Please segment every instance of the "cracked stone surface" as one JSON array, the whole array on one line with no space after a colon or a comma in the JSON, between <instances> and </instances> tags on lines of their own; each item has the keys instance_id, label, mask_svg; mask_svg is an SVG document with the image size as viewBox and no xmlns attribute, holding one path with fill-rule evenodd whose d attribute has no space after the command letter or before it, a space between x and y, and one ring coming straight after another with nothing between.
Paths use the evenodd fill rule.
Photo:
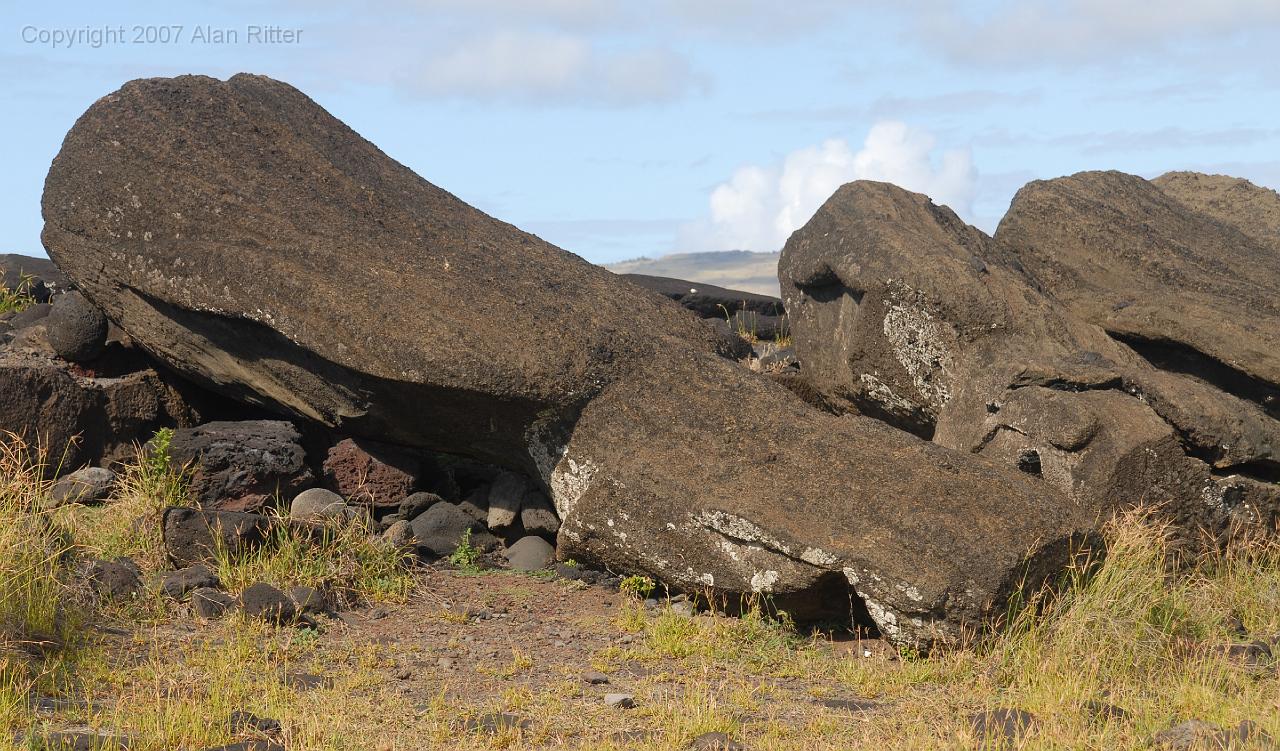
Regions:
<instances>
[{"instance_id":1,"label":"cracked stone surface","mask_svg":"<svg viewBox=\"0 0 1280 751\"><path fill-rule=\"evenodd\" d=\"M1272 524L1280 507L1280 488L1275 484L1280 427L1263 391L1245 389L1210 365L1156 352L1090 315L1096 309L1053 295L1054 267L1094 267L1096 259L1062 260L1058 235L1037 236L1038 221L1067 237L1079 225L1121 247L1138 219L1115 219L1113 214L1140 211L1107 194L1076 215L1032 218L1015 203L995 239L962 222L951 210L893 185L862 181L843 186L787 244L778 269L804 374L835 410L868 414L956 449L977 453L1042 478L1095 520L1138 502L1161 504L1189 535L1203 529L1220 536L1237 524ZM1230 234L1220 223L1181 206L1142 179L1110 174L1063 179L1130 187L1173 214L1186 238ZM1267 366L1244 351L1263 339L1240 334L1234 369L1261 374ZM1280 287L1280 275L1262 263L1250 283ZM1188 263L1178 268L1188 284L1218 271ZM1165 318L1177 317L1167 289L1148 298L1166 304ZM1175 334L1133 325L1124 330L1150 338ZM1120 287L1140 272L1132 269L1111 276ZM1229 252L1221 243L1201 252L1215 257ZM1123 292L1103 289L1095 297L1109 299ZM1207 311L1217 298L1206 292L1201 302ZM1053 211L1054 203L1042 198L1038 211ZM1143 297L1147 290L1135 283L1127 289ZM1030 272L1030 257L1038 258L1039 275ZM1102 286L1109 277L1095 274L1091 283ZM1223 317L1234 303L1225 303L1215 315ZM1163 252L1156 244L1142 258Z\"/></svg>"},{"instance_id":2,"label":"cracked stone surface","mask_svg":"<svg viewBox=\"0 0 1280 751\"><path fill-rule=\"evenodd\" d=\"M549 481L564 519L558 538L560 555L647 574L689 592L710 589L733 596L765 593L800 620L847 615L874 624L895 643L926 645L955 637L962 626L992 622L995 603L1004 602L1021 585L1036 587L1069 559L1073 548L1095 543L1065 498L1035 478L923 440L867 417L835 416L810 408L783 388L727 361L704 354L672 353L656 360L603 392L586 407ZM740 404L768 405L768 409L739 409Z\"/></svg>"}]
</instances>

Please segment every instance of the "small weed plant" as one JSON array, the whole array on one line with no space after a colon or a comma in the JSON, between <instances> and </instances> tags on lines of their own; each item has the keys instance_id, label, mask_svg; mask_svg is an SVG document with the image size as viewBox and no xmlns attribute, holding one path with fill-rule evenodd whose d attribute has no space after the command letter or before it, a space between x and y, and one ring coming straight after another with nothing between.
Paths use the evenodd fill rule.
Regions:
<instances>
[{"instance_id":1,"label":"small weed plant","mask_svg":"<svg viewBox=\"0 0 1280 751\"><path fill-rule=\"evenodd\" d=\"M656 587L654 580L649 577L641 575L632 575L623 579L619 586L619 590L624 594L636 600L645 600L652 594Z\"/></svg>"},{"instance_id":2,"label":"small weed plant","mask_svg":"<svg viewBox=\"0 0 1280 751\"><path fill-rule=\"evenodd\" d=\"M471 541L472 530L468 528L464 531L454 552L449 555L448 561L457 568L468 573L478 572L481 552Z\"/></svg>"}]
</instances>

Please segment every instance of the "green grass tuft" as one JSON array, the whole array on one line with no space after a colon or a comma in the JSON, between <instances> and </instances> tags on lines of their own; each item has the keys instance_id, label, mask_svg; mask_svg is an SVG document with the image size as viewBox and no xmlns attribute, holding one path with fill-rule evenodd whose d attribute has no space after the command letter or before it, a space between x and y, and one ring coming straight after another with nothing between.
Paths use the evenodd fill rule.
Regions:
<instances>
[{"instance_id":1,"label":"green grass tuft","mask_svg":"<svg viewBox=\"0 0 1280 751\"><path fill-rule=\"evenodd\" d=\"M31 289L34 284L34 277L27 274L20 274L17 288L11 289L0 285L0 314L11 312L20 312L37 303L35 298L31 293ZM0 274L5 270L0 269Z\"/></svg>"},{"instance_id":2,"label":"green grass tuft","mask_svg":"<svg viewBox=\"0 0 1280 751\"><path fill-rule=\"evenodd\" d=\"M357 520L315 528L299 527L282 518L275 521L271 538L261 547L251 552L231 555L225 550L218 550L216 569L220 579L229 590L236 591L256 582L266 582L280 588L303 585L328 591L339 605L352 606L366 602L401 601L408 595L414 583L410 555L372 535L366 522Z\"/></svg>"}]
</instances>

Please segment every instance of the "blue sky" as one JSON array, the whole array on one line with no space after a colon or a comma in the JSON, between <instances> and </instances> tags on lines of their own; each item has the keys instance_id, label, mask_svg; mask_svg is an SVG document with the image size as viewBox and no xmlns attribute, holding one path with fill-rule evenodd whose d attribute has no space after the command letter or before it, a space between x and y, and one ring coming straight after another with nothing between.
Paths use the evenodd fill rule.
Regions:
<instances>
[{"instance_id":1,"label":"blue sky","mask_svg":"<svg viewBox=\"0 0 1280 751\"><path fill-rule=\"evenodd\" d=\"M1127 4L1111 0L989 0L959 4L934 0L792 0L786 3L749 0L374 0L370 2L210 0L180 4L121 0L116 2L6 3L0 12L4 169L0 171L1 252L39 253L39 200L45 172L66 131L89 104L133 77L257 72L291 82L395 158L474 205L598 263L674 252L730 249L773 250L841 183L857 178L887 179L927 193L989 231L1025 181L1106 167L1153 177L1172 168L1224 172L1280 188L1280 3L1275 0L1171 0ZM249 27L293 30L296 40L270 42Z\"/></svg>"}]
</instances>

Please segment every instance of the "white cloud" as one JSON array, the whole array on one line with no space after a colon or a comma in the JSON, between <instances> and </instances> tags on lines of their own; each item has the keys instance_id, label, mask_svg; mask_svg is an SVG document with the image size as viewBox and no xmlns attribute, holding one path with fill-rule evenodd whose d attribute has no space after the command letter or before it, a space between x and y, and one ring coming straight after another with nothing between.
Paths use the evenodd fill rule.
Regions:
<instances>
[{"instance_id":1,"label":"white cloud","mask_svg":"<svg viewBox=\"0 0 1280 751\"><path fill-rule=\"evenodd\" d=\"M684 227L679 241L683 250L714 250L741 249L769 251L780 249L790 234L809 220L814 212L841 184L860 179L887 181L930 196L936 202L946 204L963 216L970 216L978 178L968 149L937 152L932 134L897 121L883 121L872 126L861 148L856 153L844 139L834 139L789 153L779 164L767 166L747 165L736 170L729 180L717 186L710 195L710 218Z\"/></svg>"},{"instance_id":2,"label":"white cloud","mask_svg":"<svg viewBox=\"0 0 1280 751\"><path fill-rule=\"evenodd\" d=\"M665 101L679 97L699 82L684 58L665 48L603 49L581 35L552 31L506 29L469 37L403 74L406 83L418 93L459 98L512 100L538 104L567 101L622 105Z\"/></svg>"},{"instance_id":3,"label":"white cloud","mask_svg":"<svg viewBox=\"0 0 1280 751\"><path fill-rule=\"evenodd\" d=\"M399 0L405 4L433 12L444 11L460 12L475 16L484 16L507 19L517 18L550 21L574 25L594 25L614 20L626 11L625 3L620 0Z\"/></svg>"},{"instance_id":4,"label":"white cloud","mask_svg":"<svg viewBox=\"0 0 1280 751\"><path fill-rule=\"evenodd\" d=\"M1164 50L1173 42L1245 35L1280 24L1280 4L1273 0L1165 0L1158 4L1117 2L1113 0L1002 0L977 17L952 7L945 10L922 11L917 19L926 36L955 59L978 63L1101 62Z\"/></svg>"},{"instance_id":5,"label":"white cloud","mask_svg":"<svg viewBox=\"0 0 1280 751\"><path fill-rule=\"evenodd\" d=\"M721 37L746 36L758 41L772 42L819 29L825 28L864 7L874 7L878 0L855 2L848 0L791 0L785 3L768 0L657 0L645 6L650 12L669 23L674 23L697 33ZM896 3L884 3L889 7L895 7Z\"/></svg>"}]
</instances>

